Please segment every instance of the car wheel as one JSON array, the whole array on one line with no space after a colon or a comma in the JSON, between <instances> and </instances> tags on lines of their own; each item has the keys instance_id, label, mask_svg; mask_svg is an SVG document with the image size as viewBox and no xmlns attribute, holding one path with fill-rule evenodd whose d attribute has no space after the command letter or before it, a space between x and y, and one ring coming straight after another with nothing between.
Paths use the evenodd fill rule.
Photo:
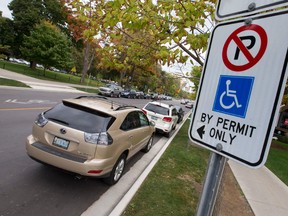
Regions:
<instances>
[{"instance_id":1,"label":"car wheel","mask_svg":"<svg viewBox=\"0 0 288 216\"><path fill-rule=\"evenodd\" d=\"M126 162L126 156L123 154L122 154L117 161L112 170L109 177L108 177L104 179L105 181L108 185L113 185L117 183L121 177L122 177Z\"/></svg>"},{"instance_id":2,"label":"car wheel","mask_svg":"<svg viewBox=\"0 0 288 216\"><path fill-rule=\"evenodd\" d=\"M114 95L112 91L110 94L110 97L114 97L112 96Z\"/></svg>"},{"instance_id":3,"label":"car wheel","mask_svg":"<svg viewBox=\"0 0 288 216\"><path fill-rule=\"evenodd\" d=\"M154 136L152 135L149 140L148 142L142 151L146 153L149 152L153 145L153 140Z\"/></svg>"},{"instance_id":4,"label":"car wheel","mask_svg":"<svg viewBox=\"0 0 288 216\"><path fill-rule=\"evenodd\" d=\"M170 138L171 134L172 134L172 130L166 133L165 134L166 137L169 138Z\"/></svg>"},{"instance_id":5,"label":"car wheel","mask_svg":"<svg viewBox=\"0 0 288 216\"><path fill-rule=\"evenodd\" d=\"M177 122L172 128L173 131L174 129L175 131L176 127Z\"/></svg>"}]
</instances>

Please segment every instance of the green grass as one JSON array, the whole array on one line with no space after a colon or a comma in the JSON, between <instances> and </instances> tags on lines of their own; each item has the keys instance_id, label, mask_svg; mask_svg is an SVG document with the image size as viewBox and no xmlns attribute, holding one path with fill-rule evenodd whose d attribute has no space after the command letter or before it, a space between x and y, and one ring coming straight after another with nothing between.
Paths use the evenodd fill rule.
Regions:
<instances>
[{"instance_id":1,"label":"green grass","mask_svg":"<svg viewBox=\"0 0 288 216\"><path fill-rule=\"evenodd\" d=\"M288 185L288 144L273 140L269 153L267 161L265 165L268 168L280 179L287 185Z\"/></svg>"},{"instance_id":2,"label":"green grass","mask_svg":"<svg viewBox=\"0 0 288 216\"><path fill-rule=\"evenodd\" d=\"M36 68L37 69L32 69L27 66L28 65L21 64L17 64L5 61L0 61L0 67L4 69L18 73L32 77L39 79L46 80L61 82L75 84L81 85L85 86L85 85L97 87L101 85L104 85L99 82L94 80L85 79L85 82L81 84L80 82L81 78L82 77L70 74L66 74L47 70Z\"/></svg>"},{"instance_id":3,"label":"green grass","mask_svg":"<svg viewBox=\"0 0 288 216\"><path fill-rule=\"evenodd\" d=\"M4 78L0 78L0 85L9 86L22 87L24 87L31 88L25 84L21 82L9 79Z\"/></svg>"},{"instance_id":4,"label":"green grass","mask_svg":"<svg viewBox=\"0 0 288 216\"><path fill-rule=\"evenodd\" d=\"M195 213L201 191L203 179L204 179L210 152L194 145L191 145L187 134L189 124L188 120L183 126L145 181L128 206L123 214L125 216L135 215L139 216L144 215L195 215Z\"/></svg>"}]
</instances>

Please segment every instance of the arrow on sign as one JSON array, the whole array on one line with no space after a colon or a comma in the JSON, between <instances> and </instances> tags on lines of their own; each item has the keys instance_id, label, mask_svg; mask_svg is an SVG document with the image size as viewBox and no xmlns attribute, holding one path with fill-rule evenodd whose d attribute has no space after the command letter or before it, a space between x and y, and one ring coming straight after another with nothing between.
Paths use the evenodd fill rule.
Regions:
<instances>
[{"instance_id":1,"label":"arrow on sign","mask_svg":"<svg viewBox=\"0 0 288 216\"><path fill-rule=\"evenodd\" d=\"M204 128L205 130L205 125L203 125L203 126L197 129L197 131L201 139L203 138L203 135L205 132Z\"/></svg>"}]
</instances>

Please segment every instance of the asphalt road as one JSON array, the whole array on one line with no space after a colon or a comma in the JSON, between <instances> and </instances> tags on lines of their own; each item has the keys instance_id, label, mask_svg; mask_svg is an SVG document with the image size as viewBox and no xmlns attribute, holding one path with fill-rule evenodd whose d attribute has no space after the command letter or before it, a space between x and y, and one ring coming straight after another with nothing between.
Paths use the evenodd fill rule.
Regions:
<instances>
[{"instance_id":1,"label":"asphalt road","mask_svg":"<svg viewBox=\"0 0 288 216\"><path fill-rule=\"evenodd\" d=\"M32 125L35 118L39 113L53 106L65 98L75 97L83 94L56 92L50 92L30 90L5 89L0 90L0 178L0 215L3 216L19 215L23 216L38 215L44 216L59 215L79 216L88 209L91 205L101 201L110 188L100 179L85 178L79 179L72 175L40 164L32 160L27 156L25 148L25 142L26 138L31 132ZM149 101L146 100L134 100L119 98L113 98L113 100L135 105L141 108ZM130 175L129 171L145 154L141 152L128 162L125 174ZM156 142L163 137L158 134L153 142ZM172 101L171 103L179 104L179 102Z\"/></svg>"}]
</instances>

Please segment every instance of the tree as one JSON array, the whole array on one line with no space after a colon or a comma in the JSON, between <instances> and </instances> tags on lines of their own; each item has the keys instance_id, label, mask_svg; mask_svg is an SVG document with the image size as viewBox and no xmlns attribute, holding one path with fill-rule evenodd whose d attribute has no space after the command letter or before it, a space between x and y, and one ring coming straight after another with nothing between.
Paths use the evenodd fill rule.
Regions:
<instances>
[{"instance_id":1,"label":"tree","mask_svg":"<svg viewBox=\"0 0 288 216\"><path fill-rule=\"evenodd\" d=\"M123 48L127 50L121 41L125 41L125 37L129 39L129 52L135 55L134 60L140 56L139 51L149 47L155 63L154 66L158 63L171 65L176 62L183 63L190 61L190 63L203 66L204 59L202 55L206 50L208 37L213 25L212 19L215 6L215 0L176 1L175 0L165 1L155 1L151 0L141 1L125 1L121 0L105 1L94 1L90 0L88 4L73 8L78 14L78 18L91 26L85 30L85 35L93 36L97 35L99 41L105 44L101 52L107 54L105 63L110 57L110 65L124 74L128 71L135 70L137 64L123 52ZM97 16L89 16L92 15L86 12L94 8L97 12ZM79 4L79 0L74 0L71 5ZM135 34L143 35L141 41Z\"/></svg>"},{"instance_id":2,"label":"tree","mask_svg":"<svg viewBox=\"0 0 288 216\"><path fill-rule=\"evenodd\" d=\"M71 30L76 41L82 40L84 46L83 53L84 51L83 58L83 66L81 72L81 83L83 83L86 75L94 59L95 55L95 48L99 45L97 39L94 37L99 34L100 29L99 27L102 22L102 18L103 14L102 5L104 5L105 0L90 0L86 1L78 0L65 0L67 6L66 9L68 16L69 29Z\"/></svg>"},{"instance_id":3,"label":"tree","mask_svg":"<svg viewBox=\"0 0 288 216\"><path fill-rule=\"evenodd\" d=\"M44 21L39 24L31 31L30 36L24 36L23 44L20 49L24 57L30 61L34 61L41 64L46 68L53 66L62 69L69 69L69 70L73 67L72 56L72 44L68 37L63 33L54 25L46 21Z\"/></svg>"},{"instance_id":4,"label":"tree","mask_svg":"<svg viewBox=\"0 0 288 216\"><path fill-rule=\"evenodd\" d=\"M0 50L0 54L4 55L4 56L9 58L12 54L11 46L12 47L14 43L15 33L14 35L13 21L10 19L2 17L0 17L0 33L1 31L0 38L0 45L1 49Z\"/></svg>"},{"instance_id":5,"label":"tree","mask_svg":"<svg viewBox=\"0 0 288 216\"><path fill-rule=\"evenodd\" d=\"M64 6L62 1L56 0L12 0L8 6L8 8L12 11L12 15L14 24L16 37L14 43L14 47L13 49L16 56L21 56L19 49L22 43L24 35L28 36L33 28L43 20L49 20L60 28L65 29L66 14L64 12Z\"/></svg>"}]
</instances>

